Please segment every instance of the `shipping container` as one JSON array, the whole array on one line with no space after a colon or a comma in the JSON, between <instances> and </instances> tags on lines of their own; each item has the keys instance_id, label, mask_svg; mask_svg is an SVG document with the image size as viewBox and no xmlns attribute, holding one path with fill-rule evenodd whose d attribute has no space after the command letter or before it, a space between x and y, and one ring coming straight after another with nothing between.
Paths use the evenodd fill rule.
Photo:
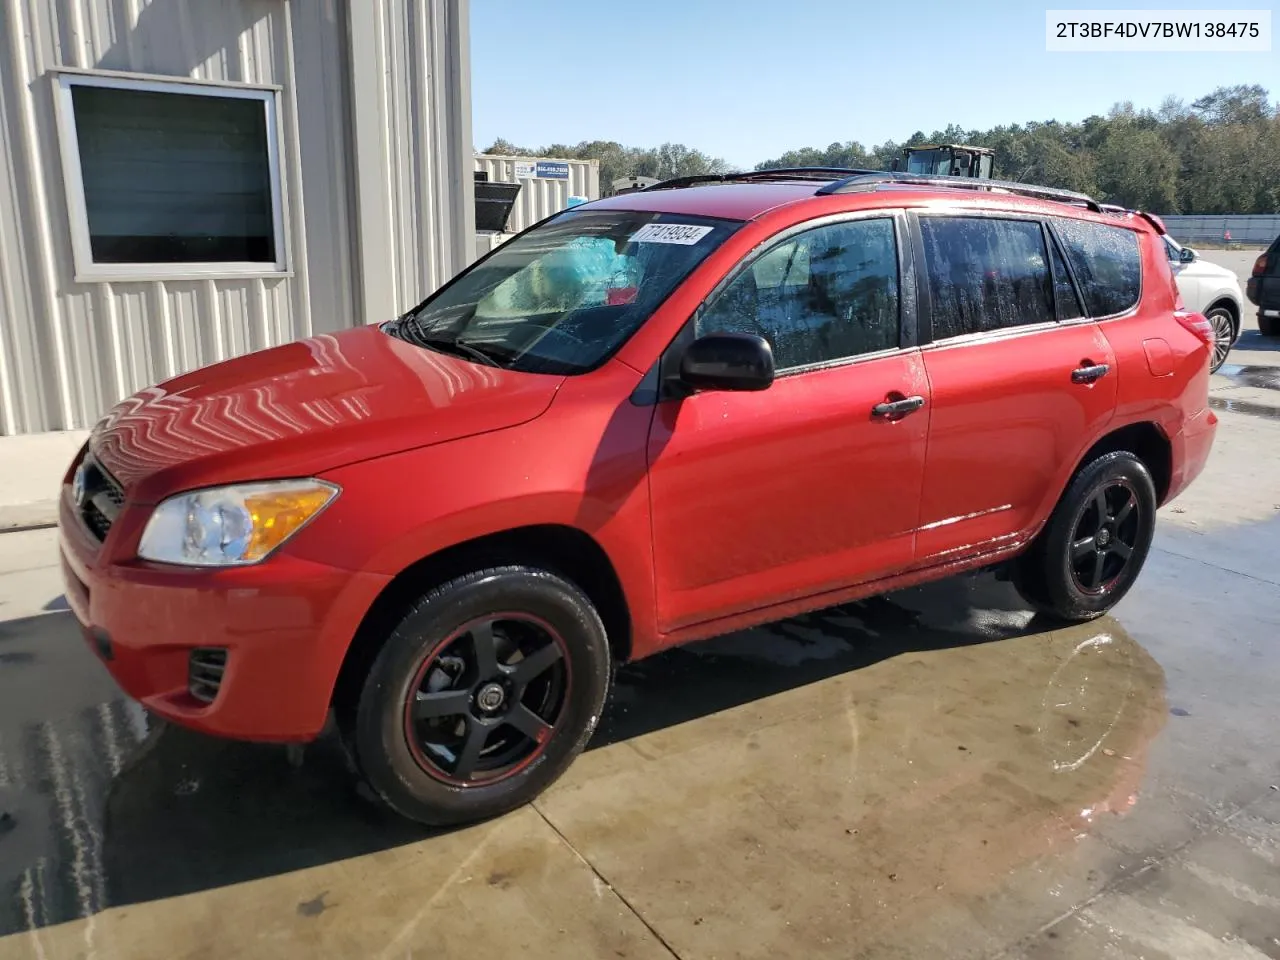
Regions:
<instances>
[{"instance_id":1,"label":"shipping container","mask_svg":"<svg viewBox=\"0 0 1280 960\"><path fill-rule=\"evenodd\" d=\"M598 160L569 160L565 159L476 155L475 170L493 182L518 183L521 188L506 224L506 233L516 233L578 202L600 199L599 164Z\"/></svg>"}]
</instances>

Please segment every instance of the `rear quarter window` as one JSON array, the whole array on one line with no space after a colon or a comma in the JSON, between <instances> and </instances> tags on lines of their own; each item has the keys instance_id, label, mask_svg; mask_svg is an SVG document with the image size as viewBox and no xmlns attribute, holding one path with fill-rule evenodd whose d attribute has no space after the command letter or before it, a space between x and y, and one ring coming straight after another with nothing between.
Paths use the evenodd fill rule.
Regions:
<instances>
[{"instance_id":1,"label":"rear quarter window","mask_svg":"<svg viewBox=\"0 0 1280 960\"><path fill-rule=\"evenodd\" d=\"M1137 232L1128 229L1090 222L1063 218L1056 220L1054 224L1081 289L1087 314L1093 317L1104 317L1124 313L1137 305L1141 292L1141 262Z\"/></svg>"}]
</instances>

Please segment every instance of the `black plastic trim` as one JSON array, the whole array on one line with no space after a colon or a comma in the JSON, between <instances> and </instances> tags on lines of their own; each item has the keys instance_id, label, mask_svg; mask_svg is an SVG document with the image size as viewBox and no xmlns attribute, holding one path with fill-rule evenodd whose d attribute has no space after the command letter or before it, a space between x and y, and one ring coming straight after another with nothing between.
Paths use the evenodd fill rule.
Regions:
<instances>
[{"instance_id":1,"label":"black plastic trim","mask_svg":"<svg viewBox=\"0 0 1280 960\"><path fill-rule=\"evenodd\" d=\"M925 253L919 214L909 210L906 214L906 220L910 236L913 259L913 271L916 289L916 346L924 346L933 343L932 312L932 302L928 276L928 263Z\"/></svg>"},{"instance_id":2,"label":"black plastic trim","mask_svg":"<svg viewBox=\"0 0 1280 960\"><path fill-rule=\"evenodd\" d=\"M899 271L899 296L900 328L899 345L901 349L910 349L918 346L920 342L920 328L918 298L918 288L915 247L906 211L896 209L893 214Z\"/></svg>"}]
</instances>

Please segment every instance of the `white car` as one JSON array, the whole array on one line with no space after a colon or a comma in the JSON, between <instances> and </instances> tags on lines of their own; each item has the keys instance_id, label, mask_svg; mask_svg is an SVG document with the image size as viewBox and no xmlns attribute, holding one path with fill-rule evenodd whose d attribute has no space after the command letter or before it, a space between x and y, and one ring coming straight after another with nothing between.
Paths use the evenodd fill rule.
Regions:
<instances>
[{"instance_id":1,"label":"white car","mask_svg":"<svg viewBox=\"0 0 1280 960\"><path fill-rule=\"evenodd\" d=\"M1216 371L1224 362L1231 348L1239 337L1244 298L1237 274L1228 269L1206 261L1192 248L1182 246L1166 235L1165 240L1167 255L1186 309L1203 314L1213 326L1215 339L1211 370Z\"/></svg>"}]
</instances>

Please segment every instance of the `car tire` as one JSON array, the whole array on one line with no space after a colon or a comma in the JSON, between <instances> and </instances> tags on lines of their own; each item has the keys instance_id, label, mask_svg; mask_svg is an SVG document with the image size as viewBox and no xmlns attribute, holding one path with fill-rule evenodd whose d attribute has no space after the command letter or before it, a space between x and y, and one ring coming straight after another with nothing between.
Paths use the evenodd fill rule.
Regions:
<instances>
[{"instance_id":1,"label":"car tire","mask_svg":"<svg viewBox=\"0 0 1280 960\"><path fill-rule=\"evenodd\" d=\"M1259 331L1262 336L1275 337L1280 337L1280 318L1270 317L1266 317L1259 315L1258 320Z\"/></svg>"},{"instance_id":2,"label":"car tire","mask_svg":"<svg viewBox=\"0 0 1280 960\"><path fill-rule=\"evenodd\" d=\"M1154 484L1145 463L1128 451L1107 453L1084 466L1075 476L1052 513L1044 529L1015 566L1013 582L1023 597L1036 611L1065 622L1083 622L1104 615L1130 590L1148 555L1154 532L1157 502Z\"/></svg>"},{"instance_id":3,"label":"car tire","mask_svg":"<svg viewBox=\"0 0 1280 960\"><path fill-rule=\"evenodd\" d=\"M1224 364L1236 338L1236 322L1230 309L1223 306L1216 306L1211 309L1205 315L1213 330L1214 340L1210 371L1215 372Z\"/></svg>"},{"instance_id":4,"label":"car tire","mask_svg":"<svg viewBox=\"0 0 1280 960\"><path fill-rule=\"evenodd\" d=\"M404 817L436 827L489 819L529 802L556 780L584 748L594 731L607 697L611 676L610 647L601 618L581 589L552 572L527 566L504 566L473 572L435 587L413 604L386 637L362 685L348 734L362 778L381 801Z\"/></svg>"}]
</instances>

